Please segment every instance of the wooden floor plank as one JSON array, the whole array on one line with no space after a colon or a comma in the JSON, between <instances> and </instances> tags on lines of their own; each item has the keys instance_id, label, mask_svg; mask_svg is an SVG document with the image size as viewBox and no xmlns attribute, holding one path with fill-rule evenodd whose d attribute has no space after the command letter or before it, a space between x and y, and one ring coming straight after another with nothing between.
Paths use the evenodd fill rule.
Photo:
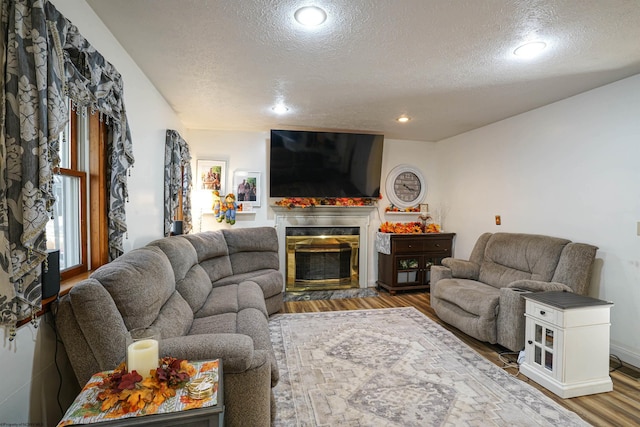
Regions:
<instances>
[{"instance_id":1,"label":"wooden floor plank","mask_svg":"<svg viewBox=\"0 0 640 427\"><path fill-rule=\"evenodd\" d=\"M516 377L540 390L546 395L566 408L576 413L592 425L600 427L617 426L635 426L640 425L640 381L616 371L612 371L611 375L614 387L612 392L566 399L562 399L521 374ZM285 302L283 312L288 313L335 311L403 307L415 307L421 312L453 333L464 342L488 360L499 366L503 366L503 362L499 358L499 354L506 350L500 347L481 342L442 322L437 316L430 305L428 293L402 293L392 296L382 292L379 297L339 299L341 300L318 300ZM517 373L515 369L509 369L512 374Z\"/></svg>"}]
</instances>

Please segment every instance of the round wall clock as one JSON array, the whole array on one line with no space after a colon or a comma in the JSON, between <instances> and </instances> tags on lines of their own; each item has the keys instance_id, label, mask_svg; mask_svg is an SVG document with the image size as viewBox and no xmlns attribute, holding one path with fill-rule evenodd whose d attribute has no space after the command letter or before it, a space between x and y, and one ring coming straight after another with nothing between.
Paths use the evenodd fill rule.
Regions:
<instances>
[{"instance_id":1,"label":"round wall clock","mask_svg":"<svg viewBox=\"0 0 640 427\"><path fill-rule=\"evenodd\" d=\"M387 196L393 205L403 209L416 206L423 201L427 188L426 181L420 170L412 166L403 164L397 166L389 173L386 183L386 188Z\"/></svg>"}]
</instances>

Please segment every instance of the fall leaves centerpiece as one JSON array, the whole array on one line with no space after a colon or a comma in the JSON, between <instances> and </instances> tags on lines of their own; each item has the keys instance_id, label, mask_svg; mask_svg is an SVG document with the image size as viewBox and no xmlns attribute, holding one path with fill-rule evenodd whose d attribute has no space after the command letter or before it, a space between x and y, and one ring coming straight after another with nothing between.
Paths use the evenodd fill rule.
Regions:
<instances>
[{"instance_id":1,"label":"fall leaves centerpiece","mask_svg":"<svg viewBox=\"0 0 640 427\"><path fill-rule=\"evenodd\" d=\"M383 233L411 234L434 233L439 233L441 230L439 224L433 223L424 224L424 223L417 221L413 222L409 222L405 223L399 222L385 222L381 224L379 231Z\"/></svg>"},{"instance_id":2,"label":"fall leaves centerpiece","mask_svg":"<svg viewBox=\"0 0 640 427\"><path fill-rule=\"evenodd\" d=\"M371 198L356 198L352 197L332 198L320 198L298 197L294 197L290 198L286 198L276 201L274 205L284 207L289 209L298 208L304 208L316 206L371 206L376 203L377 199Z\"/></svg>"},{"instance_id":3,"label":"fall leaves centerpiece","mask_svg":"<svg viewBox=\"0 0 640 427\"><path fill-rule=\"evenodd\" d=\"M107 411L116 406L114 415L122 415L144 409L146 413L155 413L160 405L168 398L176 395L176 388L184 385L196 373L196 369L185 360L171 357L160 358L159 367L153 371L150 377L144 378L136 371L128 372L124 363L119 366L103 380L99 387L103 389L97 396L101 403L101 411Z\"/></svg>"}]
</instances>

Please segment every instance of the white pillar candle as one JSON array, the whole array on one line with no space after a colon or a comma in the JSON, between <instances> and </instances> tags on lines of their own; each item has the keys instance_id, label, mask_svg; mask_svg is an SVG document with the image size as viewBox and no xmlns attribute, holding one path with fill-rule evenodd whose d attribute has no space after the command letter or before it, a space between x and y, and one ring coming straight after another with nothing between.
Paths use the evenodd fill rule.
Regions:
<instances>
[{"instance_id":1,"label":"white pillar candle","mask_svg":"<svg viewBox=\"0 0 640 427\"><path fill-rule=\"evenodd\" d=\"M127 368L128 372L132 372L134 370L144 378L150 377L150 370L158 368L159 356L159 350L158 341L153 339L145 339L136 341L129 345L127 351Z\"/></svg>"}]
</instances>

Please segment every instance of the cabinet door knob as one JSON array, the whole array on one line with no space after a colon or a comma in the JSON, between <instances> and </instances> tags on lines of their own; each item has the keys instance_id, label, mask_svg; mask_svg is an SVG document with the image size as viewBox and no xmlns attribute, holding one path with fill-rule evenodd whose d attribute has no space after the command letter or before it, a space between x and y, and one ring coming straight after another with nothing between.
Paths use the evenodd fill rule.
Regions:
<instances>
[{"instance_id":1,"label":"cabinet door knob","mask_svg":"<svg viewBox=\"0 0 640 427\"><path fill-rule=\"evenodd\" d=\"M540 313L541 315L545 315L547 313L543 310L541 310Z\"/></svg>"},{"instance_id":2,"label":"cabinet door knob","mask_svg":"<svg viewBox=\"0 0 640 427\"><path fill-rule=\"evenodd\" d=\"M439 249L440 245L441 244L436 243L435 246L436 247L438 247Z\"/></svg>"},{"instance_id":3,"label":"cabinet door knob","mask_svg":"<svg viewBox=\"0 0 640 427\"><path fill-rule=\"evenodd\" d=\"M528 340L528 344L530 345L534 343L533 342L532 340Z\"/></svg>"}]
</instances>

